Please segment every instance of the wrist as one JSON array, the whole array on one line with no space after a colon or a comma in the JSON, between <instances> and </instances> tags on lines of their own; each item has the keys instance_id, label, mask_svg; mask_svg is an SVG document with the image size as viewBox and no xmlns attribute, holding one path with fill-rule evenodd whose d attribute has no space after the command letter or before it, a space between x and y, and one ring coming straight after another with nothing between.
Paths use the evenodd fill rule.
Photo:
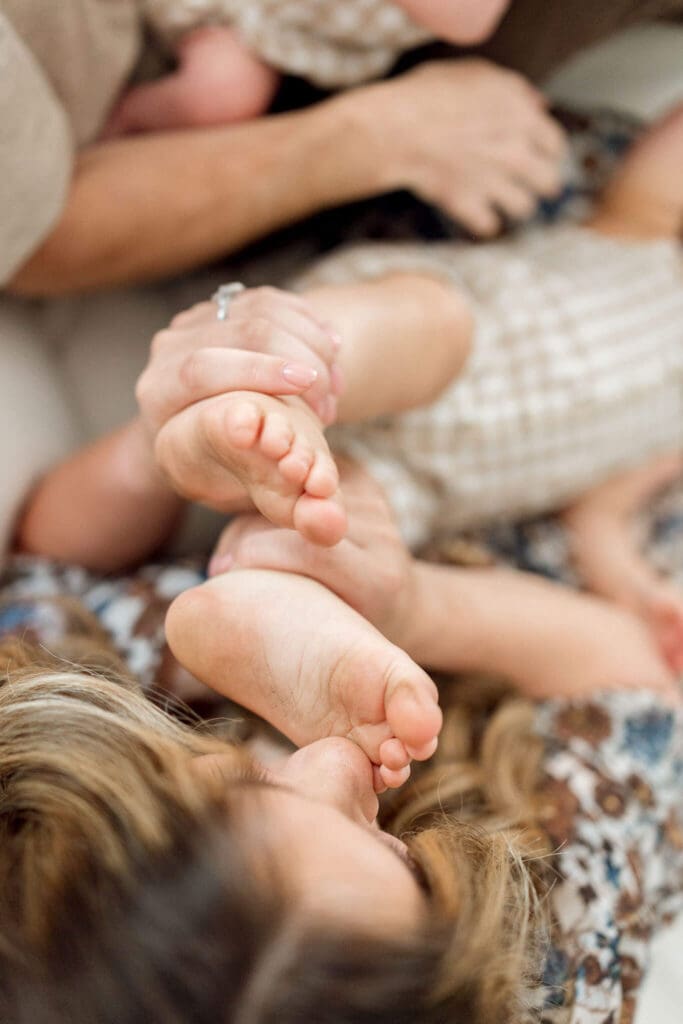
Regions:
<instances>
[{"instance_id":1,"label":"wrist","mask_svg":"<svg viewBox=\"0 0 683 1024\"><path fill-rule=\"evenodd\" d=\"M326 194L322 196L320 205L327 207L360 200L380 194L388 189L382 152L378 139L378 120L377 103L382 87L382 83L358 88L340 94L314 108L318 119L321 138L320 152L323 170L323 181Z\"/></svg>"}]
</instances>

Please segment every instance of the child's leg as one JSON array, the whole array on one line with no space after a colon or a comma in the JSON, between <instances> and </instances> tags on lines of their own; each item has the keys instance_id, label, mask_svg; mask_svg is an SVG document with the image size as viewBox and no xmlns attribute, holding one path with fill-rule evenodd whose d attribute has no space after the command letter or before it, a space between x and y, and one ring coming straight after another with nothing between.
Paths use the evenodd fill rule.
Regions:
<instances>
[{"instance_id":1,"label":"child's leg","mask_svg":"<svg viewBox=\"0 0 683 1024\"><path fill-rule=\"evenodd\" d=\"M401 782L410 756L426 757L434 746L440 723L432 686L415 664L360 616L364 614L418 662L444 671L493 673L507 678L526 694L537 697L587 697L602 689L652 688L673 701L677 696L674 680L641 620L611 604L526 574L500 569L460 569L414 562L402 547L385 502L378 502L376 485L359 477L348 481L349 535L331 551L313 546L291 531L275 530L253 516L233 525L221 548L239 567L180 597L169 612L168 637L176 657L193 675L260 714L300 743L335 734L354 738L376 764L383 764L382 777L390 786Z\"/></svg>"},{"instance_id":2,"label":"child's leg","mask_svg":"<svg viewBox=\"0 0 683 1024\"><path fill-rule=\"evenodd\" d=\"M571 531L574 556L583 580L592 591L629 609L645 620L652 630L666 659L674 671L683 671L683 593L669 581L661 577L648 563L642 554L636 518L655 494L683 474L683 455L676 453L659 458L641 469L624 474L591 491L566 513L566 521Z\"/></svg>"},{"instance_id":3,"label":"child's leg","mask_svg":"<svg viewBox=\"0 0 683 1024\"><path fill-rule=\"evenodd\" d=\"M231 28L212 26L197 29L183 38L178 46L178 69L164 78L136 86L126 93L110 117L103 136L112 137L133 132L162 131L225 125L248 120L266 113L272 101L279 82L279 75L250 52Z\"/></svg>"},{"instance_id":4,"label":"child's leg","mask_svg":"<svg viewBox=\"0 0 683 1024\"><path fill-rule=\"evenodd\" d=\"M337 359L347 386L340 400L339 417L342 421L396 412L428 401L448 384L465 363L470 345L471 319L464 301L455 289L432 278L405 274L367 283L318 290L305 295L318 313L339 327L343 342ZM227 468L246 490L257 509L276 525L294 528L316 543L333 545L342 538L346 525L337 494L338 476L319 421L300 399L281 399L239 391L213 401L211 420L204 423L211 447L217 453L216 473L224 477ZM185 477L191 477L192 465L188 465Z\"/></svg>"},{"instance_id":5,"label":"child's leg","mask_svg":"<svg viewBox=\"0 0 683 1024\"><path fill-rule=\"evenodd\" d=\"M607 188L588 225L600 233L639 239L680 237L683 224L683 103L648 130L628 155Z\"/></svg>"},{"instance_id":6,"label":"child's leg","mask_svg":"<svg viewBox=\"0 0 683 1024\"><path fill-rule=\"evenodd\" d=\"M401 589L395 615L375 622L418 663L443 672L479 673L504 677L526 695L538 698L561 696L583 698L604 689L650 688L676 698L675 679L640 618L610 603L523 572L496 568L458 568L413 561L410 581ZM224 543L223 550L241 568L261 567L305 575L318 580L364 611L385 607L376 594L378 575L369 546L376 536L346 540L333 549L320 549L294 533L264 526L255 516L243 525L238 520L231 543ZM225 678L230 678L230 670L224 665Z\"/></svg>"},{"instance_id":7,"label":"child's leg","mask_svg":"<svg viewBox=\"0 0 683 1024\"><path fill-rule=\"evenodd\" d=\"M275 529L257 516L241 517L227 528L218 547L226 565L306 575L334 592L419 663L444 672L478 672L506 677L528 696L586 696L603 689L648 687L675 696L674 681L649 632L638 617L613 605L527 573L498 568L470 569L428 564L413 559L402 542L380 488L359 467L343 462L340 467L349 518L348 536L333 549L319 548L292 531Z\"/></svg>"},{"instance_id":8,"label":"child's leg","mask_svg":"<svg viewBox=\"0 0 683 1024\"><path fill-rule=\"evenodd\" d=\"M468 300L454 285L438 279L412 273L395 273L378 280L342 286L314 288L305 294L316 311L335 326L343 340L338 359L347 386L339 402L339 422L353 422L423 406L434 400L463 369L471 349L474 321Z\"/></svg>"}]
</instances>

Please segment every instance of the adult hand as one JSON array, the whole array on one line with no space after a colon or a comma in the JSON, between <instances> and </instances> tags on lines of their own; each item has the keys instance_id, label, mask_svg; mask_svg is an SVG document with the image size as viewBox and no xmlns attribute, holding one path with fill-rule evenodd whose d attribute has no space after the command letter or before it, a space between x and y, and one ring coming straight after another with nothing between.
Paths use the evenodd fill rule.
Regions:
<instances>
[{"instance_id":1,"label":"adult hand","mask_svg":"<svg viewBox=\"0 0 683 1024\"><path fill-rule=\"evenodd\" d=\"M233 520L223 532L211 560L209 571L213 576L237 568L257 568L290 572L310 577L334 592L395 643L401 644L407 616L414 597L413 560L400 535L381 488L361 467L346 460L339 460L340 480L349 523L346 537L334 547L324 548L309 542L295 531L275 527L259 515L244 515Z\"/></svg>"},{"instance_id":2,"label":"adult hand","mask_svg":"<svg viewBox=\"0 0 683 1024\"><path fill-rule=\"evenodd\" d=\"M444 210L476 235L490 236L500 228L502 216L520 220L532 214L539 197L556 195L561 185L560 169L565 149L564 133L547 112L542 95L520 75L478 58L424 64L406 74L365 90L364 110L366 137L362 142L375 149L385 189L407 188Z\"/></svg>"},{"instance_id":3,"label":"adult hand","mask_svg":"<svg viewBox=\"0 0 683 1024\"><path fill-rule=\"evenodd\" d=\"M267 287L247 290L232 300L227 321L218 321L214 302L202 303L175 317L168 329L160 331L153 339L148 364L138 381L136 393L142 416L154 438L167 422L194 403L235 390L245 390L280 396L297 395L307 402L326 425L336 418L336 399L341 389L341 377L334 361L341 341L332 327L320 321L307 303L297 295Z\"/></svg>"}]
</instances>

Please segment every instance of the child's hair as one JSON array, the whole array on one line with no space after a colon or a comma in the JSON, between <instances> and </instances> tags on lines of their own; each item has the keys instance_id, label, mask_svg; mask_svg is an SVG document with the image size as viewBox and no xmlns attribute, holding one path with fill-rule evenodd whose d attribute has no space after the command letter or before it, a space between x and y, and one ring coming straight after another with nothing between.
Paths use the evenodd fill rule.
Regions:
<instances>
[{"instance_id":1,"label":"child's hair","mask_svg":"<svg viewBox=\"0 0 683 1024\"><path fill-rule=\"evenodd\" d=\"M460 712L461 741L446 742L455 761L432 769L413 796L419 814L434 817L430 786L448 806L454 801L459 817L416 832L408 842L424 876L433 912L422 932L395 942L372 940L311 921L284 894L275 856L252 858L240 832L245 788L265 785L242 751L234 749L234 784L191 770L190 757L231 748L169 716L142 696L109 654L87 650L83 669L18 641L0 642L0 1019L17 1024L277 1024L460 1022L464 1024L513 1024L533 1017L526 994L539 958L536 896L508 819L534 772L513 767L529 760L529 716L521 705L505 706L474 747L464 745L464 715ZM395 821L408 821L412 815L405 801Z\"/></svg>"}]
</instances>

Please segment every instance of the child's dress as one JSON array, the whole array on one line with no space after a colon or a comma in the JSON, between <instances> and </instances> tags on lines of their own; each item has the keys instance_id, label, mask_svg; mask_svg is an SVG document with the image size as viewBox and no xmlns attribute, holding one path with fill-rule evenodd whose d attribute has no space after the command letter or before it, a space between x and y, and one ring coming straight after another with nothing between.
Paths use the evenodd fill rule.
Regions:
<instances>
[{"instance_id":1,"label":"child's dress","mask_svg":"<svg viewBox=\"0 0 683 1024\"><path fill-rule=\"evenodd\" d=\"M389 70L400 54L429 40L431 34L415 24L403 11L387 0L243 0L143 0L143 7L149 22L158 34L169 43L190 30L206 24L231 25L238 31L246 46L264 61L282 72L302 77L323 88L340 88L359 84L381 76Z\"/></svg>"},{"instance_id":2,"label":"child's dress","mask_svg":"<svg viewBox=\"0 0 683 1024\"><path fill-rule=\"evenodd\" d=\"M337 427L329 433L333 448L362 461L385 489L408 542L415 547L437 532L546 513L563 507L605 478L683 445L683 261L676 241L633 242L606 238L579 226L525 230L511 239L489 244L371 245L349 249L326 259L307 276L304 284L345 283L398 271L424 272L450 280L470 297L476 325L472 351L463 373L428 407L354 426Z\"/></svg>"}]
</instances>

